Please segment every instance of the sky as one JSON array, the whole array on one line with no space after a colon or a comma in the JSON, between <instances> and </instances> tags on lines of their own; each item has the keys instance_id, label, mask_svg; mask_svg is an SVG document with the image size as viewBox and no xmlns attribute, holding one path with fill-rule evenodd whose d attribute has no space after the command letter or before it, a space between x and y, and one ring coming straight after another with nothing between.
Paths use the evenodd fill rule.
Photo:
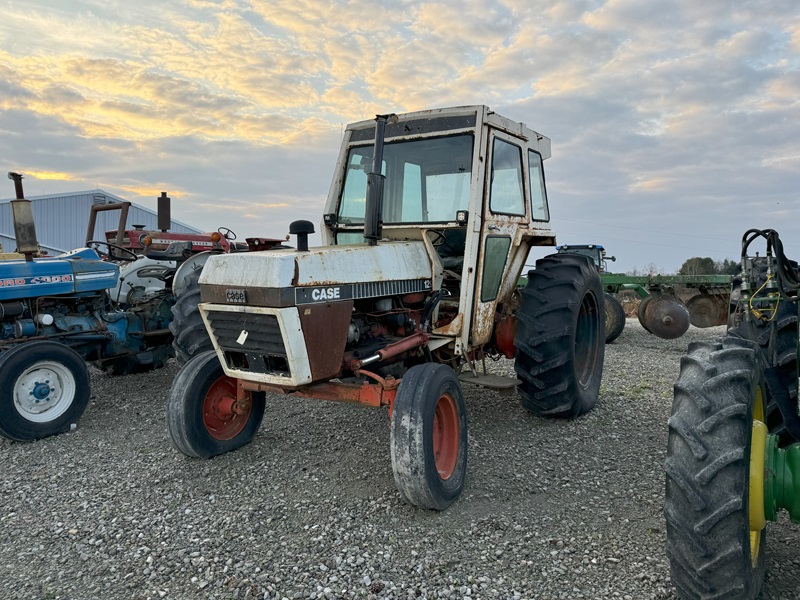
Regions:
<instances>
[{"instance_id":1,"label":"sky","mask_svg":"<svg viewBox=\"0 0 800 600\"><path fill-rule=\"evenodd\" d=\"M777 229L789 257L800 261L800 5L796 0L464 0L445 2L362 0L138 0L0 0L0 168L24 173L26 196L100 188L151 208L162 190L171 195L173 218L210 231L224 225L245 236L284 237L292 220L307 219L319 225L345 124L385 113L481 103L552 138L552 158L545 162L552 226L559 244L602 244L616 259L610 270L674 272L691 256L739 260L742 234L751 227ZM14 196L10 180L0 197Z\"/></svg>"}]
</instances>

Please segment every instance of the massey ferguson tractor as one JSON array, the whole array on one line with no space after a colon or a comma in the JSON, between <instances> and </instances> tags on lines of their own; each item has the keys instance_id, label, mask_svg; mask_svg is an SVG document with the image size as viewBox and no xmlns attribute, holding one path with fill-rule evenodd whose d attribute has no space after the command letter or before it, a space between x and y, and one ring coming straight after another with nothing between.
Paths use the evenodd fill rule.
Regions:
<instances>
[{"instance_id":1,"label":"massey ferguson tractor","mask_svg":"<svg viewBox=\"0 0 800 600\"><path fill-rule=\"evenodd\" d=\"M785 509L794 523L800 522L800 419L798 412L798 307L800 284L796 262L787 260L777 231L751 229L743 235L741 283L736 282L738 300L726 336L712 341L691 343L681 363L669 425L666 471L665 515L667 530L667 551L671 566L672 581L682 599L723 598L733 600L757 598L765 574L766 522L776 520L779 509ZM765 256L752 255L751 245L758 240L767 243Z\"/></svg>"},{"instance_id":2,"label":"massey ferguson tractor","mask_svg":"<svg viewBox=\"0 0 800 600\"><path fill-rule=\"evenodd\" d=\"M296 220L289 231L297 236L297 248L210 256L199 278L201 301L198 307L214 349L194 355L175 378L167 400L168 431L175 446L186 455L206 458L238 448L252 439L263 417L267 392L389 407L391 459L395 481L404 500L421 508L442 510L457 498L465 485L467 466L467 415L461 383L519 391L524 408L538 415L573 418L592 409L598 398L604 355L603 290L597 268L585 256L553 255L538 260L523 289L516 286L531 245L556 245L550 225L542 161L550 156L550 139L481 105L384 116L347 126L322 221L322 247L307 247L313 224ZM485 358L514 357L518 379L486 373Z\"/></svg>"}]
</instances>

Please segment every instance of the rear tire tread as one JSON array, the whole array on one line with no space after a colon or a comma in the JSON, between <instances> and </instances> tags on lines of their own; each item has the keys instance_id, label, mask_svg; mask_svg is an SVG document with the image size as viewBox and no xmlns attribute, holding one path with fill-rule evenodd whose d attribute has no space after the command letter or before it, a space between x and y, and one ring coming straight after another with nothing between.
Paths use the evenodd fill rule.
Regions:
<instances>
[{"instance_id":1,"label":"rear tire tread","mask_svg":"<svg viewBox=\"0 0 800 600\"><path fill-rule=\"evenodd\" d=\"M179 365L184 365L193 357L206 351L213 349L213 344L201 316L198 308L201 298L199 283L199 279L202 269L198 269L186 276L184 292L176 298L176 302L172 308L173 318L169 328L173 335L173 347L176 359Z\"/></svg>"},{"instance_id":2,"label":"rear tire tread","mask_svg":"<svg viewBox=\"0 0 800 600\"><path fill-rule=\"evenodd\" d=\"M754 396L761 380L757 346L753 342L727 336L712 344L691 344L688 359L681 360L681 371L675 390L672 414L668 422L668 447L666 463L666 493L664 513L667 529L667 554L670 561L672 580L680 598L706 600L711 598L752 599L757 596L764 574L765 535L762 531L757 565L753 567L750 554L748 502L749 452ZM699 405L696 398L704 398Z\"/></svg>"},{"instance_id":3,"label":"rear tire tread","mask_svg":"<svg viewBox=\"0 0 800 600\"><path fill-rule=\"evenodd\" d=\"M596 403L599 392L605 344L605 316L602 283L597 269L588 258L576 255L550 255L537 261L536 268L528 273L528 285L520 290L521 306L517 313L517 330L514 343L516 350L515 371L522 382L518 387L524 408L533 413L545 416L572 418L591 410ZM577 344L585 344L582 348L587 365L577 365L576 348ZM590 371L582 386L578 381L579 373L586 366Z\"/></svg>"}]
</instances>

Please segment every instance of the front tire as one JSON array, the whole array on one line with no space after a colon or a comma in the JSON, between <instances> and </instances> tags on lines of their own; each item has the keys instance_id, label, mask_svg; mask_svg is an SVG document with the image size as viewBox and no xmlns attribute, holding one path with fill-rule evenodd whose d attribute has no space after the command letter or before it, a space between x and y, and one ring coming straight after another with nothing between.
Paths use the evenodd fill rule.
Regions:
<instances>
[{"instance_id":1,"label":"front tire","mask_svg":"<svg viewBox=\"0 0 800 600\"><path fill-rule=\"evenodd\" d=\"M68 431L84 412L89 401L90 385L88 370L84 360L75 350L62 344L49 341L32 341L18 345L0 355L0 434L9 439L17 441L32 441Z\"/></svg>"},{"instance_id":2,"label":"front tire","mask_svg":"<svg viewBox=\"0 0 800 600\"><path fill-rule=\"evenodd\" d=\"M452 369L442 364L426 363L409 368L400 383L393 406L390 428L391 458L396 485L402 496L409 504L425 509L444 510L459 496L465 485L467 465L467 423L466 408L460 384Z\"/></svg>"},{"instance_id":3,"label":"front tire","mask_svg":"<svg viewBox=\"0 0 800 600\"><path fill-rule=\"evenodd\" d=\"M516 348L515 370L522 382L518 387L523 406L529 411L542 416L573 418L589 411L594 407L598 399L605 352L605 315L602 284L598 271L590 259L577 255L561 254L548 256L537 261L535 270L529 271L527 287L521 289L522 302L517 315L517 331L514 344Z\"/></svg>"},{"instance_id":4,"label":"front tire","mask_svg":"<svg viewBox=\"0 0 800 600\"><path fill-rule=\"evenodd\" d=\"M667 529L667 553L670 561L672 581L682 599L718 598L753 599L758 595L764 576L765 529L750 526L750 466L751 440L754 418L763 419L765 388L755 344L741 339L727 337L711 342L693 343L681 361L681 372L677 382L669 427L666 468L665 514Z\"/></svg>"},{"instance_id":5,"label":"front tire","mask_svg":"<svg viewBox=\"0 0 800 600\"><path fill-rule=\"evenodd\" d=\"M211 351L195 356L178 372L168 395L166 408L168 432L175 447L189 457L208 458L239 448L252 440L263 418L265 407L265 394L261 392L249 392L243 402L236 399L236 380L226 376L215 353Z\"/></svg>"}]
</instances>

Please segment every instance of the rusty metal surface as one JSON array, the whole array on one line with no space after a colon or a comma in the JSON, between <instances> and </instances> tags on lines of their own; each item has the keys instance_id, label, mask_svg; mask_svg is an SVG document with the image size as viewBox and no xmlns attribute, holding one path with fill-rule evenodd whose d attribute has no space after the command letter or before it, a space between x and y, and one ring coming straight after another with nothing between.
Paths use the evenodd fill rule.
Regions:
<instances>
[{"instance_id":1,"label":"rusty metal surface","mask_svg":"<svg viewBox=\"0 0 800 600\"><path fill-rule=\"evenodd\" d=\"M392 406L395 398L400 380L393 380L393 387L385 387L377 383L373 384L367 383L326 382L308 385L298 389L278 387L249 381L239 381L242 390L259 391L288 395L305 398L309 398L362 404L375 407L386 406Z\"/></svg>"},{"instance_id":2,"label":"rusty metal surface","mask_svg":"<svg viewBox=\"0 0 800 600\"><path fill-rule=\"evenodd\" d=\"M107 211L120 210L120 215L118 227L116 232L117 236L115 242L118 245L123 245L124 234L129 210L131 206L130 202L125 201L120 203L97 205L91 206L89 222L87 230L86 242L96 239L95 232L98 213Z\"/></svg>"},{"instance_id":3,"label":"rusty metal surface","mask_svg":"<svg viewBox=\"0 0 800 600\"><path fill-rule=\"evenodd\" d=\"M423 332L417 332L396 342L392 343L377 351L376 355L380 357L381 362L399 355L415 348L425 345L430 338L430 334ZM366 364L373 362L367 359L357 360L352 361L351 366L352 370L356 371Z\"/></svg>"},{"instance_id":4,"label":"rusty metal surface","mask_svg":"<svg viewBox=\"0 0 800 600\"><path fill-rule=\"evenodd\" d=\"M495 326L494 335L494 344L498 351L503 354L506 358L513 359L515 351L514 340L516 329L516 318L510 315L504 315Z\"/></svg>"},{"instance_id":5,"label":"rusty metal surface","mask_svg":"<svg viewBox=\"0 0 800 600\"><path fill-rule=\"evenodd\" d=\"M326 304L310 305L299 308L299 316L304 336L313 382L336 376L340 372L353 306L353 301L346 301Z\"/></svg>"},{"instance_id":6,"label":"rusty metal surface","mask_svg":"<svg viewBox=\"0 0 800 600\"><path fill-rule=\"evenodd\" d=\"M637 308L637 317L641 325L650 333L650 330L647 323L645 318L647 306L653 301L653 296L647 296L641 300Z\"/></svg>"},{"instance_id":7,"label":"rusty metal surface","mask_svg":"<svg viewBox=\"0 0 800 600\"><path fill-rule=\"evenodd\" d=\"M644 319L647 329L655 335L664 339L674 339L683 335L688 329L690 323L689 312L684 304L669 298L660 298L649 302L644 311Z\"/></svg>"},{"instance_id":8,"label":"rusty metal surface","mask_svg":"<svg viewBox=\"0 0 800 600\"><path fill-rule=\"evenodd\" d=\"M460 334L462 330L464 318L463 312L458 314L453 320L446 325L434 329L432 333L436 335L447 336L456 336Z\"/></svg>"},{"instance_id":9,"label":"rusty metal surface","mask_svg":"<svg viewBox=\"0 0 800 600\"><path fill-rule=\"evenodd\" d=\"M727 323L729 306L728 297L725 295L701 293L689 299L686 304L687 309L689 313L690 323L696 327L704 328L723 325Z\"/></svg>"}]
</instances>

